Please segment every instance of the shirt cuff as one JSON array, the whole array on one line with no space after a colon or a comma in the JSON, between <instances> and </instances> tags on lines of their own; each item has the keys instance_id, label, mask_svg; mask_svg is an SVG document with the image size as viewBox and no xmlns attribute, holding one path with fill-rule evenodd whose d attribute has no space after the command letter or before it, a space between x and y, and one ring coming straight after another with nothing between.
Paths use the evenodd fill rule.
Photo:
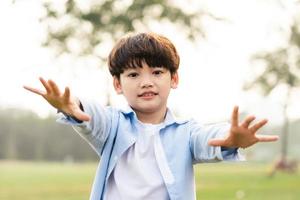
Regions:
<instances>
[{"instance_id":1,"label":"shirt cuff","mask_svg":"<svg viewBox=\"0 0 300 200\"><path fill-rule=\"evenodd\" d=\"M233 148L221 147L221 151L223 159L226 160L234 160L238 154L238 148Z\"/></svg>"},{"instance_id":2,"label":"shirt cuff","mask_svg":"<svg viewBox=\"0 0 300 200\"><path fill-rule=\"evenodd\" d=\"M61 110L57 110L57 113L61 113L65 116L66 120L72 123L81 123L84 121L77 119L77 118L66 113ZM79 105L80 109L84 112L83 106L81 102L79 100Z\"/></svg>"}]
</instances>

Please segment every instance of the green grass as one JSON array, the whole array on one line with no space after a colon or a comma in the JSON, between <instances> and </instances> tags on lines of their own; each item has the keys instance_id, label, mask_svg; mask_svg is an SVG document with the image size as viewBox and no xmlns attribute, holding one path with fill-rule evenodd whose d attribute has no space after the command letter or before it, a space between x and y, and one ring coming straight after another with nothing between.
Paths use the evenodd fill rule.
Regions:
<instances>
[{"instance_id":1,"label":"green grass","mask_svg":"<svg viewBox=\"0 0 300 200\"><path fill-rule=\"evenodd\" d=\"M38 163L0 162L0 200L15 200L19 199L26 200L77 200L88 199L96 165L97 164L76 164L46 163Z\"/></svg>"},{"instance_id":2,"label":"green grass","mask_svg":"<svg viewBox=\"0 0 300 200\"><path fill-rule=\"evenodd\" d=\"M267 165L254 163L244 162L245 163L207 164L201 165L196 167L197 193L197 199L201 199L210 200L214 199L230 200L234 199L255 200L296 200L300 199L300 178L299 173L295 174L288 174L279 172L273 177L269 177L268 175L271 169L271 165Z\"/></svg>"},{"instance_id":3,"label":"green grass","mask_svg":"<svg viewBox=\"0 0 300 200\"><path fill-rule=\"evenodd\" d=\"M88 199L97 163L79 164L45 163L22 162L0 162L0 200L20 200L77 200ZM251 200L293 200L300 199L300 173L291 175L284 173L278 173L272 178L267 176L271 166L262 164L243 162L245 163L200 164L195 168L197 193L197 199L212 200L232 200L236 199Z\"/></svg>"}]
</instances>

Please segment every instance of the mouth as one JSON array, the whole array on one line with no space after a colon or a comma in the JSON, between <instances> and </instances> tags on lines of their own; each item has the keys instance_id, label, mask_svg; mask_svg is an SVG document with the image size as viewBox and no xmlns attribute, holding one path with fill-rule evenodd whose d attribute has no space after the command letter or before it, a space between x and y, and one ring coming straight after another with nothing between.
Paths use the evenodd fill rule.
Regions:
<instances>
[{"instance_id":1,"label":"mouth","mask_svg":"<svg viewBox=\"0 0 300 200\"><path fill-rule=\"evenodd\" d=\"M154 92L153 92L149 91L151 92L144 92L138 95L138 97L147 98L151 98L159 94Z\"/></svg>"}]
</instances>

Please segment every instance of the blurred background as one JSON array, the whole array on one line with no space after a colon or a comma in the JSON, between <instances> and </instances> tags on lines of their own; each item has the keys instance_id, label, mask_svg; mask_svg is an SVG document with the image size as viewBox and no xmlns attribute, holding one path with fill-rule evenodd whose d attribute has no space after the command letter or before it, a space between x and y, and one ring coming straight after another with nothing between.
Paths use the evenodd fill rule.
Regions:
<instances>
[{"instance_id":1,"label":"blurred background","mask_svg":"<svg viewBox=\"0 0 300 200\"><path fill-rule=\"evenodd\" d=\"M0 70L0 199L88 199L96 167L99 159L89 146L70 128L56 123L57 114L55 109L51 107L40 97L23 90L22 85L42 88L38 80L40 76L55 80L61 88L70 85L72 93L80 98L93 99L105 105L110 105L122 108L126 103L123 97L115 94L107 67L106 59L115 41L128 32L153 31L167 36L176 46L181 58L179 73L180 79L179 88L172 91L169 102L169 106L177 116L187 118L193 117L201 123L208 124L229 121L234 105L240 105L240 120L250 114L256 116L258 120L266 118L270 121L259 133L280 135L280 142L259 144L242 151L248 161L241 163L205 164L195 167L198 199L299 199L300 180L297 164L299 159L300 129L300 0L228 0L224 1L212 0L43 0L5 0L0 2Z\"/></svg>"}]
</instances>

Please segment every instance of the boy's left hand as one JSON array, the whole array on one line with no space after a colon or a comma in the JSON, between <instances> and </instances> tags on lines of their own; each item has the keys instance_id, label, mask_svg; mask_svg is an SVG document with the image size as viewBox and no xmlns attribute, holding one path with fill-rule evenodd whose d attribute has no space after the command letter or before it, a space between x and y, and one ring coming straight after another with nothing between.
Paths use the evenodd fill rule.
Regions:
<instances>
[{"instance_id":1,"label":"boy's left hand","mask_svg":"<svg viewBox=\"0 0 300 200\"><path fill-rule=\"evenodd\" d=\"M250 126L250 124L255 118L254 116L250 116L246 118L242 124L239 124L238 115L238 106L235 106L232 114L232 118L230 130L228 134L225 138L221 139L211 139L208 143L209 145L214 146L219 146L231 148L246 148L253 145L258 142L272 142L278 140L278 136L272 135L259 135L255 133L268 122L267 121L266 119L265 119L255 124Z\"/></svg>"}]
</instances>

